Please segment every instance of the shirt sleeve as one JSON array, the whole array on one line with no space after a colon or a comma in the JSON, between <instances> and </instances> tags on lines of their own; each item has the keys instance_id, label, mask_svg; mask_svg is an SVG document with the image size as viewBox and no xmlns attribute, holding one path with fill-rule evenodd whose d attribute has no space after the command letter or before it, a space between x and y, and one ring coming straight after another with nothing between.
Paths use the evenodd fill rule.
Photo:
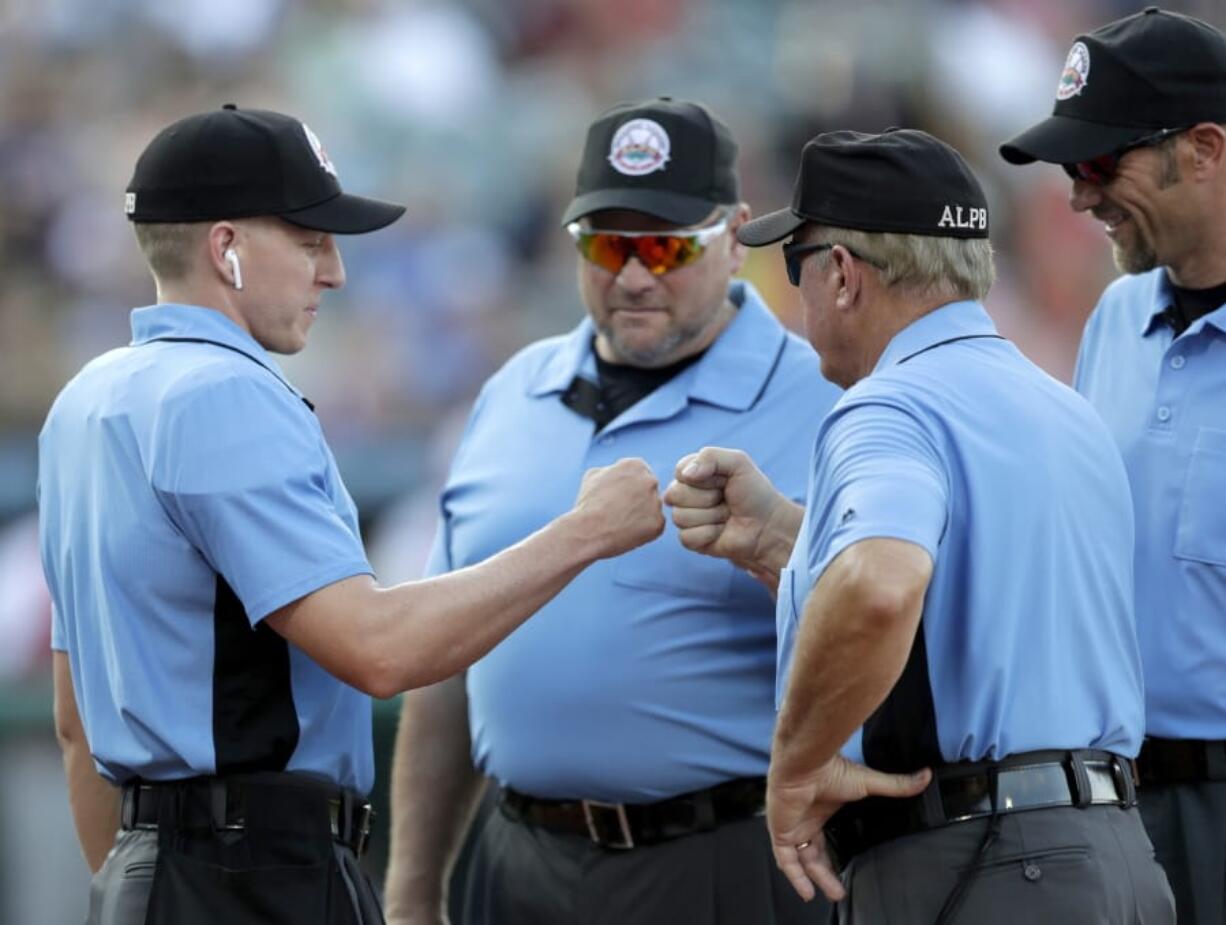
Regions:
<instances>
[{"instance_id":1,"label":"shirt sleeve","mask_svg":"<svg viewBox=\"0 0 1226 925\"><path fill-rule=\"evenodd\" d=\"M236 376L167 399L155 434L149 467L151 481L172 521L237 595L253 625L275 610L322 587L353 575L373 573L355 528L338 511L338 480L317 423L305 406L277 382Z\"/></svg>"},{"instance_id":2,"label":"shirt sleeve","mask_svg":"<svg viewBox=\"0 0 1226 925\"><path fill-rule=\"evenodd\" d=\"M891 538L911 542L924 548L934 560L948 519L949 485L946 465L919 421L911 413L893 405L881 403L858 403L836 408L823 425L814 454L815 475L808 510L808 567L811 583L815 584L829 564L847 547L869 538Z\"/></svg>"},{"instance_id":3,"label":"shirt sleeve","mask_svg":"<svg viewBox=\"0 0 1226 925\"><path fill-rule=\"evenodd\" d=\"M63 621L59 609L52 601L51 610L50 649L53 651L61 651L66 652L68 648L63 625Z\"/></svg>"}]
</instances>

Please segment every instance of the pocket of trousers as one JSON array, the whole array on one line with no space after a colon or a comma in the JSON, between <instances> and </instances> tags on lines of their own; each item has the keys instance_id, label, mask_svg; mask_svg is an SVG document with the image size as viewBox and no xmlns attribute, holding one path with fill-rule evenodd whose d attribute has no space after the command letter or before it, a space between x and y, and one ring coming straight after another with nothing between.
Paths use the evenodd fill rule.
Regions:
<instances>
[{"instance_id":1,"label":"pocket of trousers","mask_svg":"<svg viewBox=\"0 0 1226 925\"><path fill-rule=\"evenodd\" d=\"M335 857L314 864L238 869L228 868L179 853L163 851L158 860L145 925L359 925L352 903Z\"/></svg>"}]
</instances>

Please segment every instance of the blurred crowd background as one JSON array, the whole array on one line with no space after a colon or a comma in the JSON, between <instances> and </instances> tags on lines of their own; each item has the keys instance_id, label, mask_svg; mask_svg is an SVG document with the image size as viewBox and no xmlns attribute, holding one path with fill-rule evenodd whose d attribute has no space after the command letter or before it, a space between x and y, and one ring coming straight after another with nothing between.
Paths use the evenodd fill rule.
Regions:
<instances>
[{"instance_id":1,"label":"blurred crowd background","mask_svg":"<svg viewBox=\"0 0 1226 925\"><path fill-rule=\"evenodd\" d=\"M1100 225L1067 209L1068 180L1054 167L1008 168L994 152L999 142L1048 113L1072 36L1145 5L1121 0L177 0L0 0L0 775L26 774L63 800L54 745L18 749L13 742L49 741L49 605L38 560L34 514L37 431L56 392L89 357L129 340L128 311L155 298L122 212L123 191L138 153L157 130L179 116L228 103L287 111L305 119L324 142L347 190L407 202L408 215L384 233L341 241L349 284L327 296L307 350L282 365L313 401L360 511L373 562L387 582L417 576L434 530L434 499L467 408L484 378L520 346L571 327L580 317L573 248L557 222L570 193L586 126L600 111L617 102L664 94L703 101L724 117L740 142L744 196L759 213L788 202L800 147L812 134L835 127L877 131L893 125L922 127L961 148L988 189L1000 279L987 304L1002 331L1057 378L1070 379L1082 322L1114 270ZM752 251L744 271L787 324L798 327L797 304L777 250ZM20 921L18 858L26 851L6 834L0 861L0 921ZM1226 26L1224 0L1171 0L1167 6ZM53 832L56 855L79 865L70 828Z\"/></svg>"}]
</instances>

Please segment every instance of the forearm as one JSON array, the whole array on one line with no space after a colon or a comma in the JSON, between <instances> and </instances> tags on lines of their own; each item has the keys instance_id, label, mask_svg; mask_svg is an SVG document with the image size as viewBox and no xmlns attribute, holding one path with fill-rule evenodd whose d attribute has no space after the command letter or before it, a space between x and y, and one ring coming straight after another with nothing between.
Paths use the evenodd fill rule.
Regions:
<instances>
[{"instance_id":1,"label":"forearm","mask_svg":"<svg viewBox=\"0 0 1226 925\"><path fill-rule=\"evenodd\" d=\"M800 780L828 762L853 733L883 701L903 671L919 625L931 561L920 547L894 540L867 540L846 549L826 570L806 602L787 690L777 723L772 752L771 778L780 782Z\"/></svg>"},{"instance_id":2,"label":"forearm","mask_svg":"<svg viewBox=\"0 0 1226 925\"><path fill-rule=\"evenodd\" d=\"M597 548L572 515L564 515L519 543L478 564L437 577L382 590L384 650L402 670L395 682L396 690L425 686L453 676L470 666L562 590L581 571L598 558Z\"/></svg>"},{"instance_id":3,"label":"forearm","mask_svg":"<svg viewBox=\"0 0 1226 925\"><path fill-rule=\"evenodd\" d=\"M391 784L391 849L385 883L385 908L390 925L437 921L446 904L449 876L480 793L483 780L471 765L464 676L456 676L441 683L406 694L394 753Z\"/></svg>"},{"instance_id":4,"label":"forearm","mask_svg":"<svg viewBox=\"0 0 1226 925\"><path fill-rule=\"evenodd\" d=\"M114 843L119 824L120 791L98 774L86 743L82 739L74 742L62 743L64 764L67 781L70 806L78 839L85 859L92 874L101 867Z\"/></svg>"},{"instance_id":5,"label":"forearm","mask_svg":"<svg viewBox=\"0 0 1226 925\"><path fill-rule=\"evenodd\" d=\"M748 567L755 577L771 586L777 587L779 575L790 559L804 515L803 507L780 494L770 516L764 523L754 560Z\"/></svg>"}]
</instances>

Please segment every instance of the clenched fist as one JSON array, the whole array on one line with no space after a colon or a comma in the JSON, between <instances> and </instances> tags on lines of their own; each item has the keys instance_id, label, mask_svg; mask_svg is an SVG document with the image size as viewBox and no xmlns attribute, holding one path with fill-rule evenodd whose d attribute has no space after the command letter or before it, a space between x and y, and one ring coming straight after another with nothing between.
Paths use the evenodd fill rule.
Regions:
<instances>
[{"instance_id":1,"label":"clenched fist","mask_svg":"<svg viewBox=\"0 0 1226 925\"><path fill-rule=\"evenodd\" d=\"M582 519L588 536L597 541L600 559L614 557L653 540L662 533L665 525L658 481L648 464L642 458L625 458L610 466L590 469L584 475L573 511Z\"/></svg>"},{"instance_id":2,"label":"clenched fist","mask_svg":"<svg viewBox=\"0 0 1226 925\"><path fill-rule=\"evenodd\" d=\"M674 480L665 492L664 501L673 507L672 518L684 546L695 551L732 561L769 585L777 582L778 573L790 555L803 513L800 507L780 494L747 454L738 450L708 447L686 456L677 463Z\"/></svg>"}]
</instances>

